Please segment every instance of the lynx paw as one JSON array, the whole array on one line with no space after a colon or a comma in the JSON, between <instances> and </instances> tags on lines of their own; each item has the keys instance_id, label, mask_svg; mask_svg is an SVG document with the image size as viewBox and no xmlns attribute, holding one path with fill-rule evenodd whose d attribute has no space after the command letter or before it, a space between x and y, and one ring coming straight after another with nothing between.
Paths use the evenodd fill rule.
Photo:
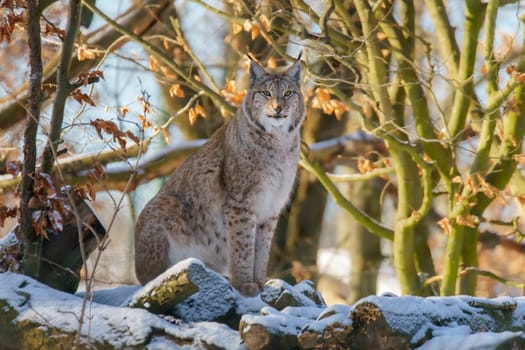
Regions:
<instances>
[{"instance_id":1,"label":"lynx paw","mask_svg":"<svg viewBox=\"0 0 525 350\"><path fill-rule=\"evenodd\" d=\"M259 284L257 283L241 283L237 285L236 286L237 289L242 295L247 296L254 296L258 294L260 290Z\"/></svg>"}]
</instances>

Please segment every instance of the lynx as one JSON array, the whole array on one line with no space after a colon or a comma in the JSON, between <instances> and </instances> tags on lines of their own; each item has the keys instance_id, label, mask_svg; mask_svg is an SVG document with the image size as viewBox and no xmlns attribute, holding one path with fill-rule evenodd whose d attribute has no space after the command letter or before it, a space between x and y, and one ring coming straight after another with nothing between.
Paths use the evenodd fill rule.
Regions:
<instances>
[{"instance_id":1,"label":"lynx","mask_svg":"<svg viewBox=\"0 0 525 350\"><path fill-rule=\"evenodd\" d=\"M300 146L300 129L305 113L304 99L300 86L301 65L299 59L284 72L270 72L254 61L250 63L249 73L250 81L246 96L232 120L215 132L201 149L189 157L169 178L160 190L145 207L137 221L135 231L135 258L137 278L144 284L178 261L191 257L200 259L210 268L229 277L233 285L244 295L255 295L265 283L272 236L280 213L287 203L296 177Z\"/></svg>"}]
</instances>

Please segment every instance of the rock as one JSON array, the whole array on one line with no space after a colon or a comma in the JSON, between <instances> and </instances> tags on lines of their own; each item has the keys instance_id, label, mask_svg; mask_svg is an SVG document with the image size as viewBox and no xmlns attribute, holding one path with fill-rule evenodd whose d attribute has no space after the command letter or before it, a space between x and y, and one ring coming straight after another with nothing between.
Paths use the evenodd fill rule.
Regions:
<instances>
[{"instance_id":1,"label":"rock","mask_svg":"<svg viewBox=\"0 0 525 350\"><path fill-rule=\"evenodd\" d=\"M265 285L260 295L262 301L278 310L281 310L288 306L326 306L326 305L322 297L313 287L313 283L310 281L303 281L294 286L292 286L284 281L276 279L270 279Z\"/></svg>"},{"instance_id":2,"label":"rock","mask_svg":"<svg viewBox=\"0 0 525 350\"><path fill-rule=\"evenodd\" d=\"M292 349L298 346L297 336L304 327L311 322L322 312L322 308L315 306L303 306L299 307L287 307L281 311L275 309L271 307L264 307L259 315L244 315L241 319L239 329L241 338L250 350Z\"/></svg>"},{"instance_id":3,"label":"rock","mask_svg":"<svg viewBox=\"0 0 525 350\"><path fill-rule=\"evenodd\" d=\"M189 323L175 323L169 322L154 314L142 309L110 306L87 302L86 309L82 309L83 299L76 296L55 290L24 275L7 272L0 274L0 349L44 349L49 350L58 349L178 349L182 347L205 349L243 349L238 332L222 324L209 322ZM77 343L77 334L80 329L80 336Z\"/></svg>"},{"instance_id":4,"label":"rock","mask_svg":"<svg viewBox=\"0 0 525 350\"><path fill-rule=\"evenodd\" d=\"M337 305L328 307L309 281L292 286L282 281L270 280L259 297L243 298L223 277L208 269L199 260L189 259L176 265L145 286L124 286L79 297L57 291L28 277L8 272L0 273L0 349L64 348L96 349L160 348L249 349L414 349L422 350L443 349L525 349L525 298L502 298L490 299L461 296L437 298L373 296L362 299L353 306ZM237 330L232 318L239 323Z\"/></svg>"},{"instance_id":5,"label":"rock","mask_svg":"<svg viewBox=\"0 0 525 350\"><path fill-rule=\"evenodd\" d=\"M492 332L496 333L515 330L524 326L524 319L516 316L525 311L525 300L518 298L505 298L487 299L464 296L450 297L432 297L426 298L409 296L401 297L386 297L370 296L359 301L352 308L349 316L353 323L353 331L350 338L350 344L358 348L405 349L419 347L433 337L442 334L443 330L457 329L462 326L464 336L476 333Z\"/></svg>"},{"instance_id":6,"label":"rock","mask_svg":"<svg viewBox=\"0 0 525 350\"><path fill-rule=\"evenodd\" d=\"M203 263L196 259L187 259L178 263L156 278L148 283L134 294L128 303L130 307L143 308L154 313L175 316L185 321L211 321L225 319L235 312L236 304L240 297L239 293L235 290L225 278L213 271L205 267Z\"/></svg>"},{"instance_id":7,"label":"rock","mask_svg":"<svg viewBox=\"0 0 525 350\"><path fill-rule=\"evenodd\" d=\"M350 306L344 305L334 305L327 308L320 314L316 320L310 323L302 329L298 336L298 340L299 344L302 349L350 349L350 337L353 330L352 320L349 318Z\"/></svg>"}]
</instances>

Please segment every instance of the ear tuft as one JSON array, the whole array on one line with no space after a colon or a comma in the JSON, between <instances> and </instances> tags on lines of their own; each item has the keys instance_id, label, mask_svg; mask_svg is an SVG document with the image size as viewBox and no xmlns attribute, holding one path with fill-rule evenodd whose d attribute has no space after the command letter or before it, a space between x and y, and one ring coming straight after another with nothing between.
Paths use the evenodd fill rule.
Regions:
<instances>
[{"instance_id":1,"label":"ear tuft","mask_svg":"<svg viewBox=\"0 0 525 350\"><path fill-rule=\"evenodd\" d=\"M257 63L250 54L248 56L251 60L249 69L250 85L251 85L256 82L259 78L268 73L266 71L259 63Z\"/></svg>"},{"instance_id":2,"label":"ear tuft","mask_svg":"<svg viewBox=\"0 0 525 350\"><path fill-rule=\"evenodd\" d=\"M301 52L298 57L295 63L286 70L286 75L288 75L293 81L298 82L300 81L301 77L301 63L300 58L302 54L302 52Z\"/></svg>"}]
</instances>

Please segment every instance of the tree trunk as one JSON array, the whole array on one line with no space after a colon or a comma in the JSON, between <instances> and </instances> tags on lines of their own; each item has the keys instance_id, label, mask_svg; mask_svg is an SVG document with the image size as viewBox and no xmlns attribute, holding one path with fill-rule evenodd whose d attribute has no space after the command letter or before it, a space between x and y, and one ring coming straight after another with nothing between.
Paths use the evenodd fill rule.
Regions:
<instances>
[{"instance_id":1,"label":"tree trunk","mask_svg":"<svg viewBox=\"0 0 525 350\"><path fill-rule=\"evenodd\" d=\"M42 246L42 237L35 234L32 225L32 209L29 204L33 196L34 184L32 177L34 175L36 167L36 139L40 117L40 112L42 93L42 82L43 70L41 52L40 19L40 14L37 1L28 1L28 22L27 26L29 50L29 67L30 71L28 108L27 112L23 151L24 155L24 160L22 172L20 232L19 239L24 245L24 272L28 275L38 279L40 268L40 257Z\"/></svg>"},{"instance_id":2,"label":"tree trunk","mask_svg":"<svg viewBox=\"0 0 525 350\"><path fill-rule=\"evenodd\" d=\"M347 298L348 303L353 303L362 298L369 295L375 295L377 291L377 279L380 265L382 261L382 257L379 237L372 234L345 213L340 213L346 217L340 221L348 241L346 245L350 253L351 261L349 292ZM385 181L377 178L369 182L359 182L353 183L348 186L348 196L357 207L364 211L371 217L380 220L381 216L380 197Z\"/></svg>"}]
</instances>

